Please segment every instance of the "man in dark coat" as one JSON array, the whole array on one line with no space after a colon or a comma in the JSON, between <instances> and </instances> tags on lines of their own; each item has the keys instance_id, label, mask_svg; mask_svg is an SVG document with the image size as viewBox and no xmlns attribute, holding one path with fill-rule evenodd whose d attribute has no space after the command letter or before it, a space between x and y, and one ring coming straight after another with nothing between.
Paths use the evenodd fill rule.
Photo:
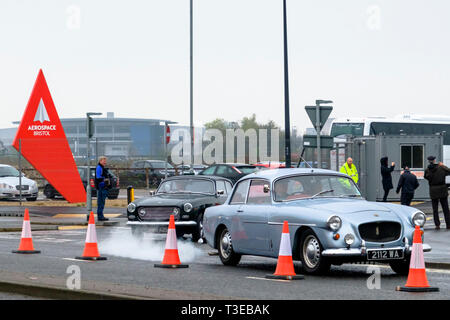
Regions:
<instances>
[{"instance_id":1,"label":"man in dark coat","mask_svg":"<svg viewBox=\"0 0 450 320\"><path fill-rule=\"evenodd\" d=\"M448 188L445 182L445 177L450 174L450 169L441 162L437 164L434 155L427 158L430 163L427 169L426 169L424 177L428 180L429 184L430 192L430 197L432 201L433 212L436 229L440 229L440 222L438 210L439 202L441 203L442 208L447 229L450 229L450 215L448 201Z\"/></svg>"},{"instance_id":2,"label":"man in dark coat","mask_svg":"<svg viewBox=\"0 0 450 320\"><path fill-rule=\"evenodd\" d=\"M382 183L384 191L383 202L386 202L390 190L393 189L392 177L391 174L394 169L395 165L395 162L392 162L390 167L388 167L388 157L384 157L380 159L381 167Z\"/></svg>"},{"instance_id":3,"label":"man in dark coat","mask_svg":"<svg viewBox=\"0 0 450 320\"><path fill-rule=\"evenodd\" d=\"M412 174L407 166L406 166L403 173L400 177L397 188L396 192L397 194L401 191L401 204L404 205L410 206L411 202L414 197L414 193L417 188L419 187L419 183L417 177L413 174Z\"/></svg>"}]
</instances>

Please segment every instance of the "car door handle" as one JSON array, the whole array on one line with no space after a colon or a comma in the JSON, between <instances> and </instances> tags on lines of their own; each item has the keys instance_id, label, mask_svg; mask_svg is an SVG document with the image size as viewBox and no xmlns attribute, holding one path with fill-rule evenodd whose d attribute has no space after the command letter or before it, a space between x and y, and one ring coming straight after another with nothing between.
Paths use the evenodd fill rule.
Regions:
<instances>
[{"instance_id":1,"label":"car door handle","mask_svg":"<svg viewBox=\"0 0 450 320\"><path fill-rule=\"evenodd\" d=\"M242 209L237 209L237 212L244 212L244 210Z\"/></svg>"}]
</instances>

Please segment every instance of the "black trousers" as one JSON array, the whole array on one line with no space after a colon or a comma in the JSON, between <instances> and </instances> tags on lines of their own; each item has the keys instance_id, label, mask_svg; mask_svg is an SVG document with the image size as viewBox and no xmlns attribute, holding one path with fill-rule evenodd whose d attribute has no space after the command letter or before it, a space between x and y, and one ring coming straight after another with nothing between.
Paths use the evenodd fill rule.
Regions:
<instances>
[{"instance_id":1,"label":"black trousers","mask_svg":"<svg viewBox=\"0 0 450 320\"><path fill-rule=\"evenodd\" d=\"M447 227L450 227L450 215L449 208L448 199L449 198L445 197L444 198L432 199L432 203L434 220L436 226L440 226L439 211L438 213L439 201L441 204L444 215L445 222Z\"/></svg>"},{"instance_id":2,"label":"black trousers","mask_svg":"<svg viewBox=\"0 0 450 320\"><path fill-rule=\"evenodd\" d=\"M401 193L401 204L403 205L410 206L411 202L414 197L414 193Z\"/></svg>"},{"instance_id":3,"label":"black trousers","mask_svg":"<svg viewBox=\"0 0 450 320\"><path fill-rule=\"evenodd\" d=\"M384 189L384 191L383 202L387 202L387 198L389 194L390 190L391 189Z\"/></svg>"}]
</instances>

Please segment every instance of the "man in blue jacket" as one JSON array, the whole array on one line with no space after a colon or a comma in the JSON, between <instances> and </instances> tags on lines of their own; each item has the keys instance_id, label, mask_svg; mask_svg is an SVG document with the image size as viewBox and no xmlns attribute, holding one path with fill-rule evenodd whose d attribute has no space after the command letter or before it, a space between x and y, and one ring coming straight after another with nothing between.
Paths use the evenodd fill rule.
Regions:
<instances>
[{"instance_id":1,"label":"man in blue jacket","mask_svg":"<svg viewBox=\"0 0 450 320\"><path fill-rule=\"evenodd\" d=\"M97 221L108 221L109 219L104 217L103 212L107 195L108 195L108 189L110 182L109 176L108 175L108 171L105 167L107 159L105 156L99 157L99 163L97 164L95 178L95 184L97 191Z\"/></svg>"},{"instance_id":2,"label":"man in blue jacket","mask_svg":"<svg viewBox=\"0 0 450 320\"><path fill-rule=\"evenodd\" d=\"M397 194L401 191L401 204L404 205L410 206L411 202L414 197L415 190L419 187L419 183L417 177L413 174L412 174L407 166L406 166L403 173L400 177L397 188L396 192Z\"/></svg>"}]
</instances>

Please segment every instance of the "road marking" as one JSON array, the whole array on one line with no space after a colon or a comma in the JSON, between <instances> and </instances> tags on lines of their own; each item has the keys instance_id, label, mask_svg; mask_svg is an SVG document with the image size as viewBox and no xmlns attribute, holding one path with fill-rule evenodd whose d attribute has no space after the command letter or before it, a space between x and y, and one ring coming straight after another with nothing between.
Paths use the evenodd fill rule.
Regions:
<instances>
[{"instance_id":1,"label":"road marking","mask_svg":"<svg viewBox=\"0 0 450 320\"><path fill-rule=\"evenodd\" d=\"M87 226L77 225L73 226L58 226L58 230L74 230L87 229Z\"/></svg>"},{"instance_id":2,"label":"road marking","mask_svg":"<svg viewBox=\"0 0 450 320\"><path fill-rule=\"evenodd\" d=\"M53 218L82 218L86 219L87 214L57 214L53 216L51 217ZM110 218L114 218L118 217L122 215L121 213L117 213L113 214L104 214L105 217ZM94 213L94 217L97 217L96 213L95 215Z\"/></svg>"},{"instance_id":3,"label":"road marking","mask_svg":"<svg viewBox=\"0 0 450 320\"><path fill-rule=\"evenodd\" d=\"M270 281L285 282L291 282L291 280L275 279L271 279L256 277L252 277L250 276L245 278L250 279L263 280Z\"/></svg>"},{"instance_id":4,"label":"road marking","mask_svg":"<svg viewBox=\"0 0 450 320\"><path fill-rule=\"evenodd\" d=\"M91 262L88 260L79 259L71 258L62 258L62 260L74 261L79 262Z\"/></svg>"}]
</instances>

